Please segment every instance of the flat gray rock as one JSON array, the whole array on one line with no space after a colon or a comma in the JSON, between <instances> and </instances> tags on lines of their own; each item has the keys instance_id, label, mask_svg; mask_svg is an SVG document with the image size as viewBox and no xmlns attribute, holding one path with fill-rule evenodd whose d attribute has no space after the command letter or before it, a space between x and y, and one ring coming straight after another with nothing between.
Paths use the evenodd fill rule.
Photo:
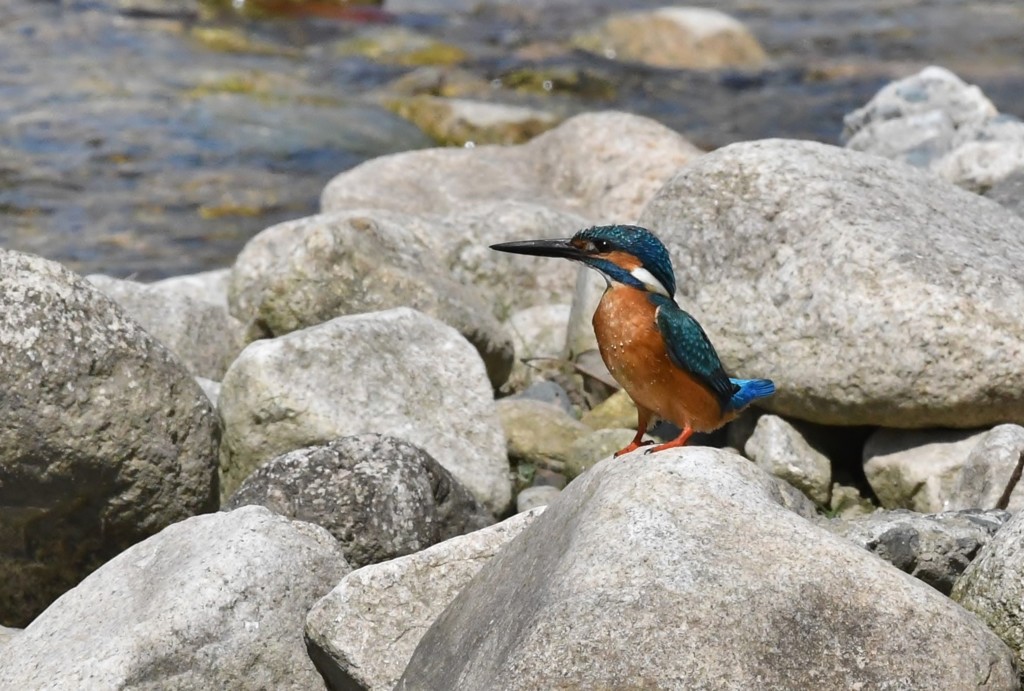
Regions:
<instances>
[{"instance_id":1,"label":"flat gray rock","mask_svg":"<svg viewBox=\"0 0 1024 691\"><path fill-rule=\"evenodd\" d=\"M287 222L268 228L249 241L237 258L231 274L230 300L233 314L246 323L250 339L278 336L341 316L410 306L453 326L479 350L495 388L505 382L512 367L513 349L510 335L492 314L491 307L476 291L452 278L446 263L409 228L410 220L401 214L359 210L341 213L318 215Z\"/></svg>"},{"instance_id":2,"label":"flat gray rock","mask_svg":"<svg viewBox=\"0 0 1024 691\"><path fill-rule=\"evenodd\" d=\"M307 610L349 571L338 543L321 527L280 517L261 507L248 507L231 512L196 517L176 524L114 558L54 604L4 647L4 663L0 668L0 687L7 689L61 688L66 689L292 689L296 691L323 688L323 682L304 650L302 629Z\"/></svg>"},{"instance_id":3,"label":"flat gray rock","mask_svg":"<svg viewBox=\"0 0 1024 691\"><path fill-rule=\"evenodd\" d=\"M949 594L956 581L982 548L1011 517L1007 511L953 511L935 514L922 514L901 509L890 511L879 510L871 514L847 518L823 519L820 524L829 530L872 552L901 570L929 584L944 594Z\"/></svg>"},{"instance_id":4,"label":"flat gray rock","mask_svg":"<svg viewBox=\"0 0 1024 691\"><path fill-rule=\"evenodd\" d=\"M444 540L488 526L495 520L457 480L425 451L399 439L372 434L342 438L325 445L296 450L277 457L261 466L249 476L226 502L226 510L252 504L264 506L281 515L325 527L341 544L347 562L355 568L419 551Z\"/></svg>"},{"instance_id":5,"label":"flat gray rock","mask_svg":"<svg viewBox=\"0 0 1024 691\"><path fill-rule=\"evenodd\" d=\"M460 591L494 555L528 526L545 509L539 508L516 516L487 528L442 542L420 552L353 571L311 609L306 621L306 635L311 657L332 689L366 689L372 691L390 691L398 680L423 634Z\"/></svg>"},{"instance_id":6,"label":"flat gray rock","mask_svg":"<svg viewBox=\"0 0 1024 691\"><path fill-rule=\"evenodd\" d=\"M491 387L478 352L453 328L415 310L401 308L343 317L277 338L251 343L233 363L223 382L218 406L224 430L221 446L222 491L229 496L256 467L282 453L356 434L377 433L401 438L426 450L492 512L499 516L512 501L504 437L495 409Z\"/></svg>"},{"instance_id":7,"label":"flat gray rock","mask_svg":"<svg viewBox=\"0 0 1024 691\"><path fill-rule=\"evenodd\" d=\"M736 453L696 447L662 452L654 460L639 453L599 464L567 487L558 500L480 570L422 638L396 689L705 688L886 688L896 680L907 689L947 688L951 679L968 688L1018 689L1013 653L978 620L932 588L780 506L780 495L772 478Z\"/></svg>"},{"instance_id":8,"label":"flat gray rock","mask_svg":"<svg viewBox=\"0 0 1024 691\"><path fill-rule=\"evenodd\" d=\"M107 560L172 523L217 508L217 423L209 402L177 358L139 326L125 311L79 276L48 260L0 249L0 399L0 522L4 535L0 547L0 624L23 626L59 596Z\"/></svg>"},{"instance_id":9,"label":"flat gray rock","mask_svg":"<svg viewBox=\"0 0 1024 691\"><path fill-rule=\"evenodd\" d=\"M763 405L777 414L828 424L900 427L976 427L1024 419L1024 322L1014 316L1024 313L1024 276L1017 259L1024 255L1024 219L981 197L959 189L928 174L886 159L812 142L768 140L726 146L687 165L657 193L640 220L669 246L677 274L679 303L701 321L729 369L738 375L774 378L778 392Z\"/></svg>"}]
</instances>

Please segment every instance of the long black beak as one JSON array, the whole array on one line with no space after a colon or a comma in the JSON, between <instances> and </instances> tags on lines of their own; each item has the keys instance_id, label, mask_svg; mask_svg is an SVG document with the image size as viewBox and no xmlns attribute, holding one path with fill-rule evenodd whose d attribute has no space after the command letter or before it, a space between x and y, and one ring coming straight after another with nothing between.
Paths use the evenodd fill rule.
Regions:
<instances>
[{"instance_id":1,"label":"long black beak","mask_svg":"<svg viewBox=\"0 0 1024 691\"><path fill-rule=\"evenodd\" d=\"M529 255L565 258L575 260L583 260L587 255L572 245L569 239L553 239L551 240L535 240L500 243L491 245L491 249L504 252Z\"/></svg>"}]
</instances>

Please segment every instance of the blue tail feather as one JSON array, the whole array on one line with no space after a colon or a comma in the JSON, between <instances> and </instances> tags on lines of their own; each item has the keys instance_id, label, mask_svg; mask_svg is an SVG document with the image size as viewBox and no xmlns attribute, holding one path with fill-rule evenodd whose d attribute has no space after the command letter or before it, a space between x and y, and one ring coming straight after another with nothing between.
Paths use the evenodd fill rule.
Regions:
<instances>
[{"instance_id":1,"label":"blue tail feather","mask_svg":"<svg viewBox=\"0 0 1024 691\"><path fill-rule=\"evenodd\" d=\"M731 410L739 410L745 407L755 400L771 396L775 391L775 385L771 380L765 379L749 379L751 380L730 378L731 382L740 388L735 392L730 399L727 406Z\"/></svg>"}]
</instances>

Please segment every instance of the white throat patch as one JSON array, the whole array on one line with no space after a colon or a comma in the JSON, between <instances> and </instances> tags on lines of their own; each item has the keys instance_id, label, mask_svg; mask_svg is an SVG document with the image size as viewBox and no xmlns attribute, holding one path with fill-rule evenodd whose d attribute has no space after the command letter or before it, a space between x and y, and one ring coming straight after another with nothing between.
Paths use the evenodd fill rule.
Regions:
<instances>
[{"instance_id":1,"label":"white throat patch","mask_svg":"<svg viewBox=\"0 0 1024 691\"><path fill-rule=\"evenodd\" d=\"M639 267L632 270L630 274L644 285L647 291L660 294L671 299L673 296L669 294L665 286L646 269Z\"/></svg>"}]
</instances>

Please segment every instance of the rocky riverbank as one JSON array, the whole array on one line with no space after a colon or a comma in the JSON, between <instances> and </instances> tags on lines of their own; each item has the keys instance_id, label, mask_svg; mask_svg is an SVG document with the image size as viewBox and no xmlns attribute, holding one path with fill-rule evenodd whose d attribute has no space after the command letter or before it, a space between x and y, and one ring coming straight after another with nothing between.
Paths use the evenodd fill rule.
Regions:
<instances>
[{"instance_id":1,"label":"rocky riverbank","mask_svg":"<svg viewBox=\"0 0 1024 691\"><path fill-rule=\"evenodd\" d=\"M144 284L76 274L53 261L0 249L0 625L0 686L7 688L561 688L1020 688L1023 488L1013 488L1005 511L995 508L1024 450L1024 220L1010 200L1024 168L1024 125L945 69L931 68L886 87L846 119L846 148L790 138L739 142L708 153L657 121L613 110L576 115L523 144L418 150L375 158L336 176L323 190L319 213L267 227L244 247L230 269ZM774 378L779 393L728 429L681 450L608 458L631 435L636 413L595 361L588 325L596 284L567 265L492 252L486 246L506 240L567 235L588 224L639 221L663 238L675 263L681 305L699 317L733 373Z\"/></svg>"}]
</instances>

